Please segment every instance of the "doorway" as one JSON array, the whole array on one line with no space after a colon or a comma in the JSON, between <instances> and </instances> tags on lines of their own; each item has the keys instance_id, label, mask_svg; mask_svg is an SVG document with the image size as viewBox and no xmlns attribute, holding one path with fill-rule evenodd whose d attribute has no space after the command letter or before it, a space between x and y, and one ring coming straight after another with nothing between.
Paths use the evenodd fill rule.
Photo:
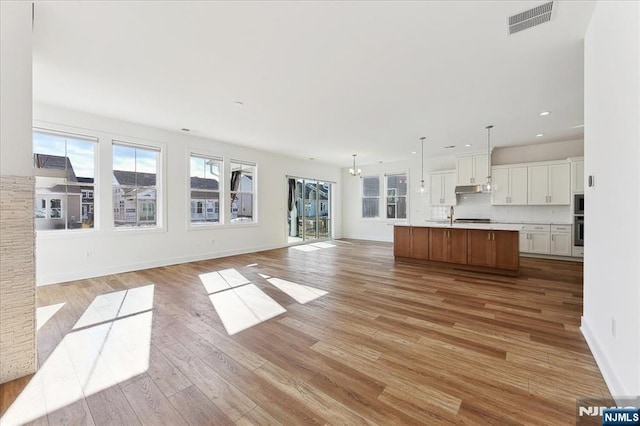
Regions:
<instances>
[{"instance_id":1,"label":"doorway","mask_svg":"<svg viewBox=\"0 0 640 426\"><path fill-rule=\"evenodd\" d=\"M330 239L332 234L332 227L331 204L333 183L303 178L287 177L288 198L287 207L287 232L289 244L322 239Z\"/></svg>"}]
</instances>

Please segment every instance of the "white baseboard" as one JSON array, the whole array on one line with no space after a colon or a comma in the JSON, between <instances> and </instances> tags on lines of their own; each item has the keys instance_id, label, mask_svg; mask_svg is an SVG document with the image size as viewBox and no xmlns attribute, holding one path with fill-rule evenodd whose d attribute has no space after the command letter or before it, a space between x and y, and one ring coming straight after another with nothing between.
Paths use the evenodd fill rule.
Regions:
<instances>
[{"instance_id":1,"label":"white baseboard","mask_svg":"<svg viewBox=\"0 0 640 426\"><path fill-rule=\"evenodd\" d=\"M586 341L597 364L611 394L618 403L622 403L618 398L627 398L631 395L625 388L616 375L612 366L603 349L588 324L586 318L582 315L580 329Z\"/></svg>"},{"instance_id":2,"label":"white baseboard","mask_svg":"<svg viewBox=\"0 0 640 426\"><path fill-rule=\"evenodd\" d=\"M221 258L235 255L244 254L286 247L286 245L271 245L269 246L262 246L217 252L165 259L161 259L145 262L111 266L104 268L98 268L90 270L76 271L69 271L58 274L51 274L37 277L37 287L62 283L72 281L97 277L120 273L128 272L197 261Z\"/></svg>"}]
</instances>

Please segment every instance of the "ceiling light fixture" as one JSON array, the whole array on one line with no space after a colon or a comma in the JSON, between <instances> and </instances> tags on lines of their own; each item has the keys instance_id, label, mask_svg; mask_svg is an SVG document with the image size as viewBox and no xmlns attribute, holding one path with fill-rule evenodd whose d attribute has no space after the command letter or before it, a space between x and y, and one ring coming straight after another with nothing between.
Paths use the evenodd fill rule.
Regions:
<instances>
[{"instance_id":1,"label":"ceiling light fixture","mask_svg":"<svg viewBox=\"0 0 640 426\"><path fill-rule=\"evenodd\" d=\"M538 115L542 116L546 116L550 114L550 111L543 111Z\"/></svg>"},{"instance_id":2,"label":"ceiling light fixture","mask_svg":"<svg viewBox=\"0 0 640 426\"><path fill-rule=\"evenodd\" d=\"M423 195L425 193L424 176L424 144L426 137L425 138L424 136L420 138L421 142L421 181L419 189L419 193Z\"/></svg>"},{"instance_id":3,"label":"ceiling light fixture","mask_svg":"<svg viewBox=\"0 0 640 426\"><path fill-rule=\"evenodd\" d=\"M487 178L487 182L485 186L486 190L486 191L483 192L491 192L492 187L491 164L490 133L491 129L495 126L491 125L487 125L489 126L486 126L487 132L487 152L488 156L487 160L488 168Z\"/></svg>"},{"instance_id":4,"label":"ceiling light fixture","mask_svg":"<svg viewBox=\"0 0 640 426\"><path fill-rule=\"evenodd\" d=\"M411 154L415 154L413 155L417 154L417 151L412 151Z\"/></svg>"},{"instance_id":5,"label":"ceiling light fixture","mask_svg":"<svg viewBox=\"0 0 640 426\"><path fill-rule=\"evenodd\" d=\"M356 169L355 161L356 157L357 154L352 154L353 158L353 166L349 171L352 176L357 176L361 175L361 169Z\"/></svg>"},{"instance_id":6,"label":"ceiling light fixture","mask_svg":"<svg viewBox=\"0 0 640 426\"><path fill-rule=\"evenodd\" d=\"M473 145L469 144L465 144L465 147L470 147Z\"/></svg>"},{"instance_id":7,"label":"ceiling light fixture","mask_svg":"<svg viewBox=\"0 0 640 426\"><path fill-rule=\"evenodd\" d=\"M537 137L541 137L545 135L541 133L540 133L535 136Z\"/></svg>"},{"instance_id":8,"label":"ceiling light fixture","mask_svg":"<svg viewBox=\"0 0 640 426\"><path fill-rule=\"evenodd\" d=\"M239 101L235 101L233 104L234 106L239 107L243 106L244 105L243 102Z\"/></svg>"},{"instance_id":9,"label":"ceiling light fixture","mask_svg":"<svg viewBox=\"0 0 640 426\"><path fill-rule=\"evenodd\" d=\"M181 131L188 132L190 132L190 129L186 128L181 128Z\"/></svg>"}]
</instances>

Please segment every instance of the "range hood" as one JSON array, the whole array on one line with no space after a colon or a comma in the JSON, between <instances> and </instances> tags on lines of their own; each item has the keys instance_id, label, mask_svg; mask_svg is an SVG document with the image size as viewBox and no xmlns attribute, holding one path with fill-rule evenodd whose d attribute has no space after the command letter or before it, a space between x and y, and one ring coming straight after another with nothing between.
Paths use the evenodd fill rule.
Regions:
<instances>
[{"instance_id":1,"label":"range hood","mask_svg":"<svg viewBox=\"0 0 640 426\"><path fill-rule=\"evenodd\" d=\"M455 187L455 194L467 194L486 193L491 192L487 189L486 185L460 185Z\"/></svg>"}]
</instances>

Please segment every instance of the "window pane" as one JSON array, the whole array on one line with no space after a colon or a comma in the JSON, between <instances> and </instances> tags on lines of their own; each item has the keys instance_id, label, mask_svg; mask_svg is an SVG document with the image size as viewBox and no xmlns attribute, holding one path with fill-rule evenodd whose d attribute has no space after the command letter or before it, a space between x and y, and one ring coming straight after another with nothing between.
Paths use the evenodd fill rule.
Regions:
<instances>
[{"instance_id":1,"label":"window pane","mask_svg":"<svg viewBox=\"0 0 640 426\"><path fill-rule=\"evenodd\" d=\"M379 177L366 177L362 178L363 192L363 196L368 197L379 197Z\"/></svg>"},{"instance_id":2,"label":"window pane","mask_svg":"<svg viewBox=\"0 0 640 426\"><path fill-rule=\"evenodd\" d=\"M373 218L378 217L378 198L363 198L362 203L363 208L362 212L363 218Z\"/></svg>"},{"instance_id":3,"label":"window pane","mask_svg":"<svg viewBox=\"0 0 640 426\"><path fill-rule=\"evenodd\" d=\"M191 191L191 223L215 223L219 222L219 193L217 192Z\"/></svg>"},{"instance_id":4,"label":"window pane","mask_svg":"<svg viewBox=\"0 0 640 426\"><path fill-rule=\"evenodd\" d=\"M406 175L391 175L387 176L387 189L395 189L395 194L399 196L405 196L407 193L407 182Z\"/></svg>"},{"instance_id":5,"label":"window pane","mask_svg":"<svg viewBox=\"0 0 640 426\"><path fill-rule=\"evenodd\" d=\"M401 219L406 219L407 215L406 214L406 197L401 197L397 199L396 209L397 207L396 214L396 218Z\"/></svg>"},{"instance_id":6,"label":"window pane","mask_svg":"<svg viewBox=\"0 0 640 426\"><path fill-rule=\"evenodd\" d=\"M221 163L219 160L204 158L195 156L191 156L190 163L190 175L191 179L190 184L192 190L200 189L205 190L219 190Z\"/></svg>"},{"instance_id":7,"label":"window pane","mask_svg":"<svg viewBox=\"0 0 640 426\"><path fill-rule=\"evenodd\" d=\"M253 194L245 193L237 193L231 204L231 222L253 222Z\"/></svg>"},{"instance_id":8,"label":"window pane","mask_svg":"<svg viewBox=\"0 0 640 426\"><path fill-rule=\"evenodd\" d=\"M121 145L113 143L113 189L114 223L116 227L135 226L155 226L157 222L157 188L156 190L159 156L159 152L155 150L146 148Z\"/></svg>"},{"instance_id":9,"label":"window pane","mask_svg":"<svg viewBox=\"0 0 640 426\"><path fill-rule=\"evenodd\" d=\"M40 230L51 229L71 229L83 227L89 228L93 227L93 216L95 165L95 141L68 136L33 131L34 172L36 179L36 207L35 211L36 229Z\"/></svg>"},{"instance_id":10,"label":"window pane","mask_svg":"<svg viewBox=\"0 0 640 426\"><path fill-rule=\"evenodd\" d=\"M231 177L230 188L232 192L238 191L245 192L253 192L253 182L254 166L243 164L235 163L231 162Z\"/></svg>"}]
</instances>

